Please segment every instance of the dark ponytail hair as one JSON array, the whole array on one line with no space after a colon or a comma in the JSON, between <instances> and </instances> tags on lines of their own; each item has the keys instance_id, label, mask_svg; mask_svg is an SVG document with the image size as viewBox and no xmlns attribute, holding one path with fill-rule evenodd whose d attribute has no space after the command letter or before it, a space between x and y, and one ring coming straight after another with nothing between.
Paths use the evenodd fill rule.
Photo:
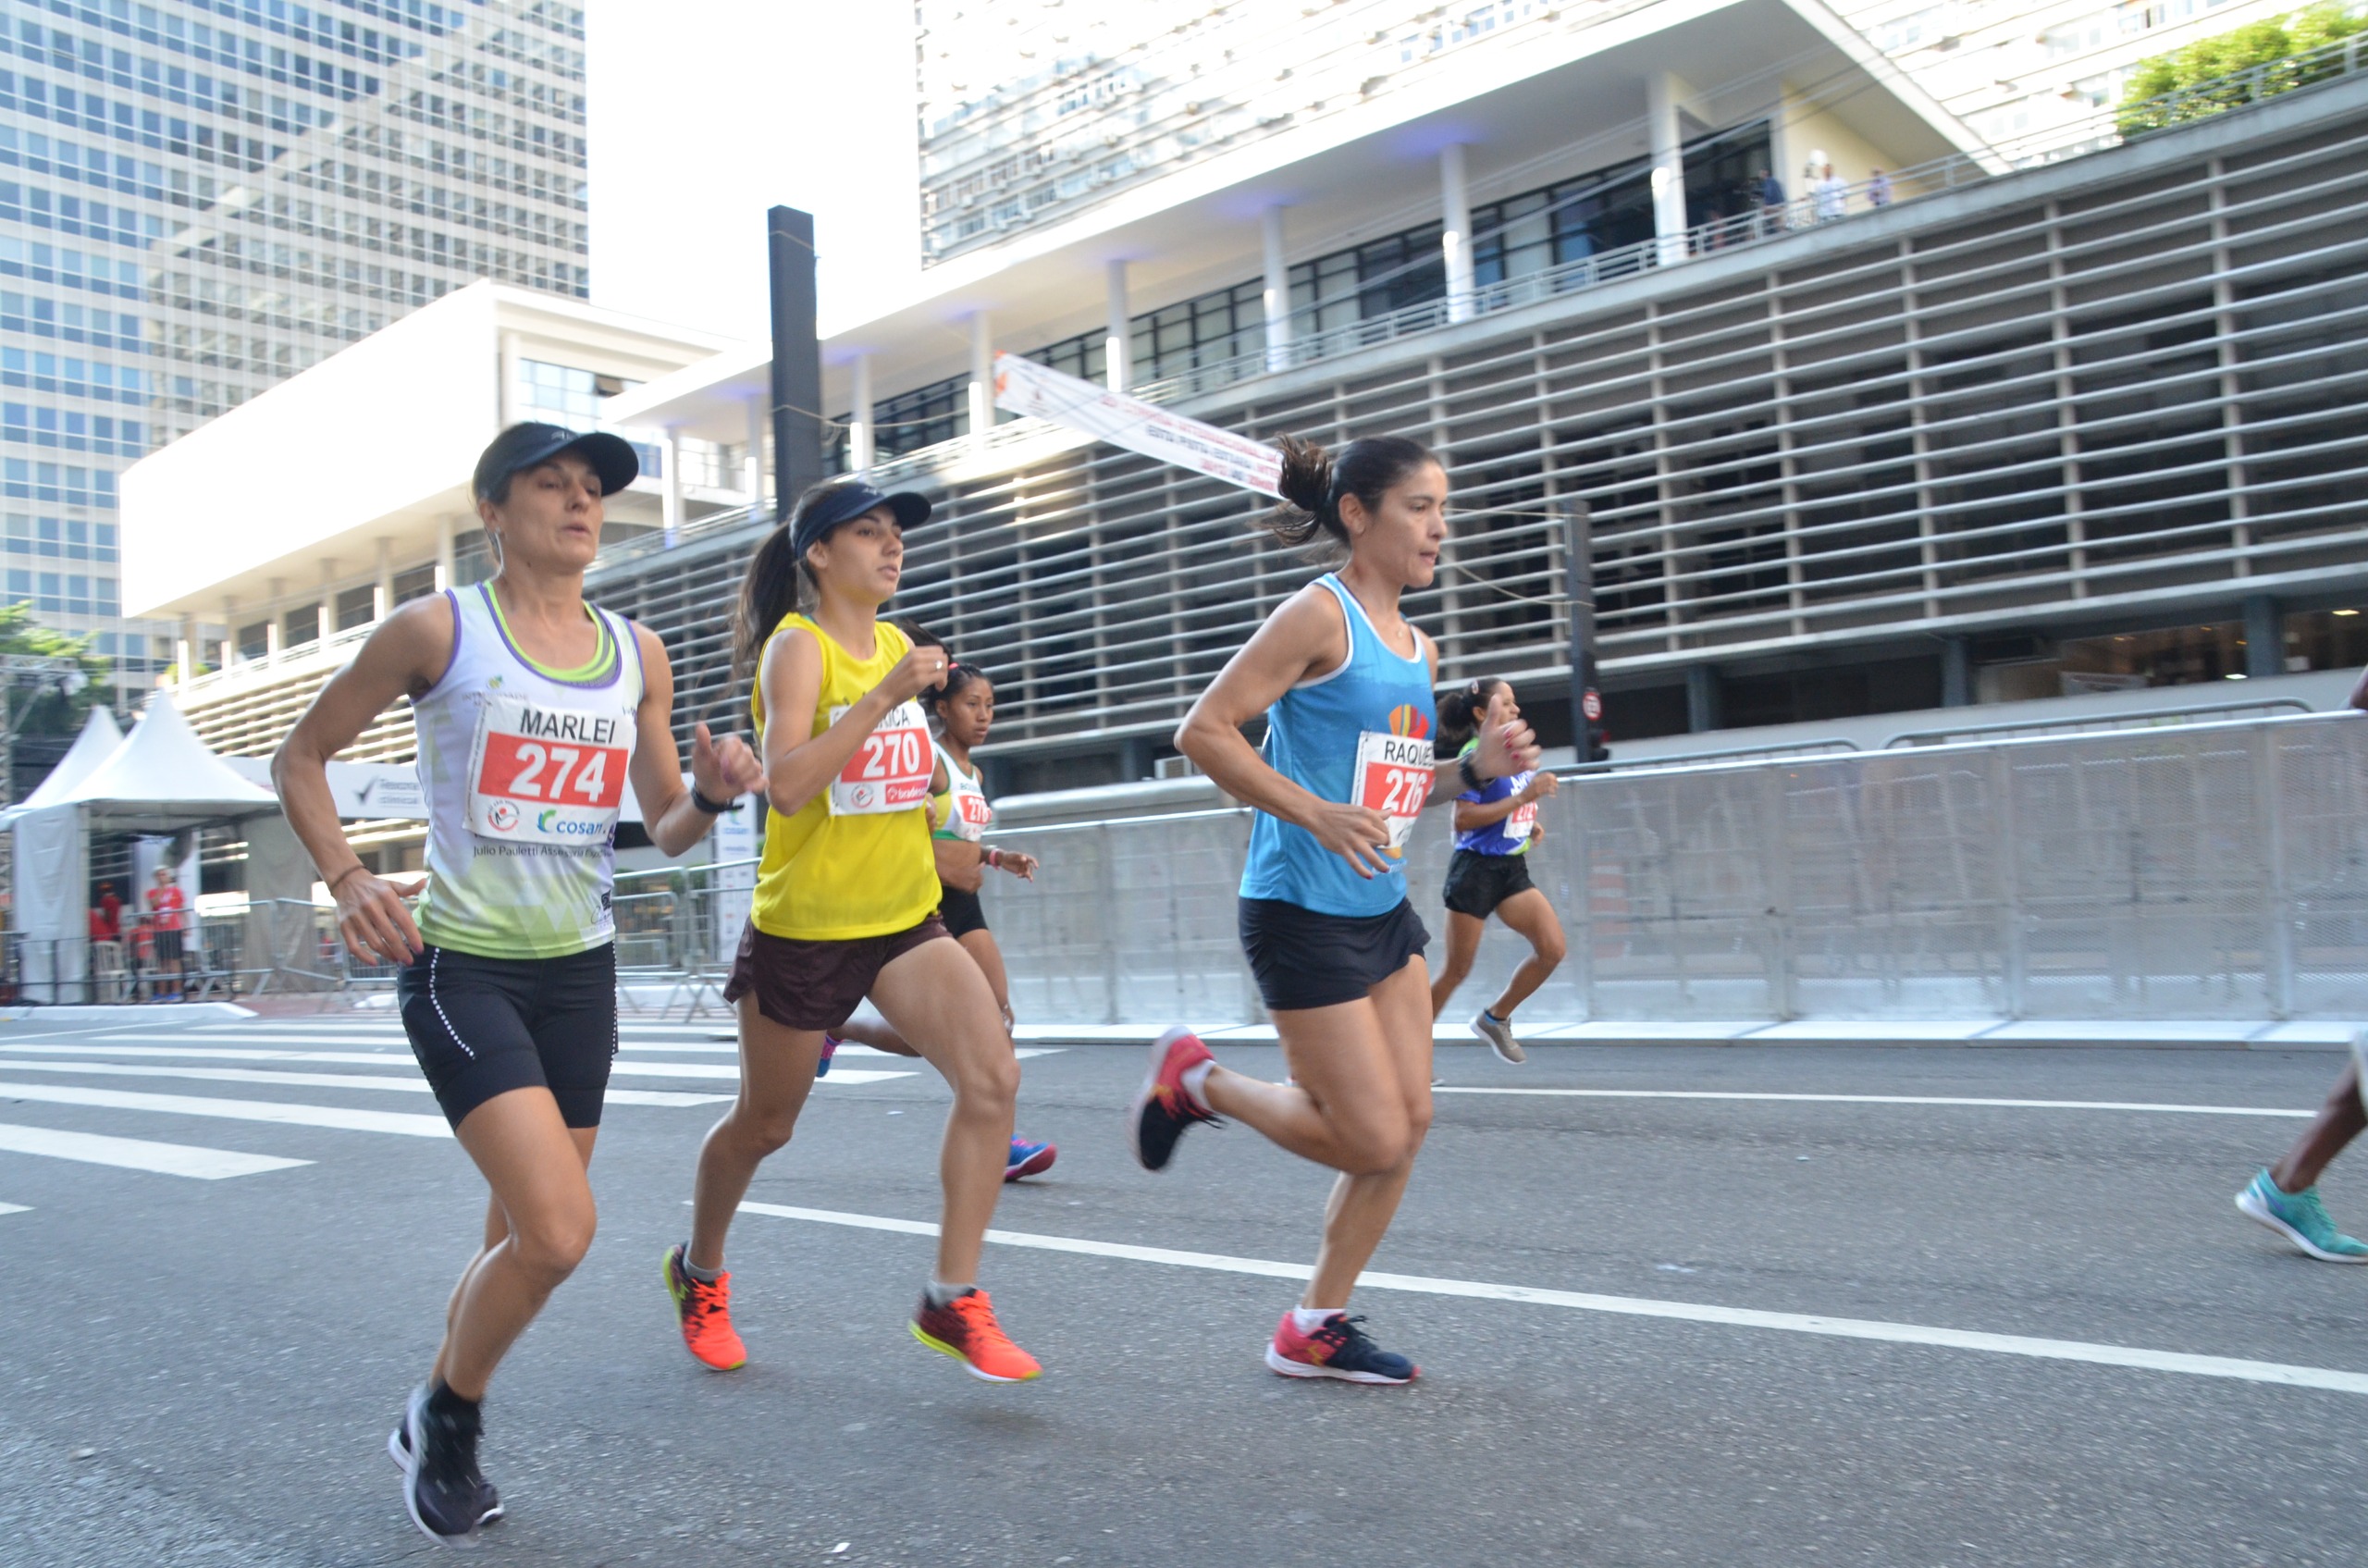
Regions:
<instances>
[{"instance_id":1,"label":"dark ponytail hair","mask_svg":"<svg viewBox=\"0 0 2368 1568\"><path fill-rule=\"evenodd\" d=\"M1345 546L1350 538L1338 512L1341 497L1354 494L1369 512L1377 511L1386 492L1416 469L1438 462L1422 444L1401 437L1367 438L1351 441L1336 454L1303 437L1283 436L1275 443L1283 455L1278 487L1284 501L1267 517L1264 525L1280 542L1295 548L1310 545L1322 534Z\"/></svg>"},{"instance_id":2,"label":"dark ponytail hair","mask_svg":"<svg viewBox=\"0 0 2368 1568\"><path fill-rule=\"evenodd\" d=\"M892 623L906 635L915 648L935 648L946 651L948 658L947 674L943 687L926 687L919 695L918 699L933 718L942 719L945 706L963 691L974 685L993 683L984 670L974 664L964 663L954 660L951 650L943 640L911 619L898 619Z\"/></svg>"},{"instance_id":3,"label":"dark ponytail hair","mask_svg":"<svg viewBox=\"0 0 2368 1568\"><path fill-rule=\"evenodd\" d=\"M1502 678L1483 676L1471 681L1446 698L1438 707L1438 732L1436 749L1443 757L1454 757L1477 734L1488 705L1498 688L1509 685Z\"/></svg>"},{"instance_id":4,"label":"dark ponytail hair","mask_svg":"<svg viewBox=\"0 0 2368 1568\"><path fill-rule=\"evenodd\" d=\"M851 485L864 483L858 478L844 476L813 485L802 493L790 512L760 543L746 573L733 621L733 665L735 680L753 673L765 645L783 617L810 604L819 585L796 541L803 520Z\"/></svg>"}]
</instances>

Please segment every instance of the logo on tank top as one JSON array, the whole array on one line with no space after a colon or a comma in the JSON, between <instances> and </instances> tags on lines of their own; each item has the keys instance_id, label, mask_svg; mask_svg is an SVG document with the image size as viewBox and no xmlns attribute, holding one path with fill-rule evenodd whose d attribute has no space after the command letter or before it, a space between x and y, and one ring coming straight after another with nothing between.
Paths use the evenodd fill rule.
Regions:
<instances>
[{"instance_id":1,"label":"logo on tank top","mask_svg":"<svg viewBox=\"0 0 2368 1568\"><path fill-rule=\"evenodd\" d=\"M1412 704L1402 704L1391 710L1388 720L1390 735L1420 740L1428 736L1430 730L1430 720Z\"/></svg>"}]
</instances>

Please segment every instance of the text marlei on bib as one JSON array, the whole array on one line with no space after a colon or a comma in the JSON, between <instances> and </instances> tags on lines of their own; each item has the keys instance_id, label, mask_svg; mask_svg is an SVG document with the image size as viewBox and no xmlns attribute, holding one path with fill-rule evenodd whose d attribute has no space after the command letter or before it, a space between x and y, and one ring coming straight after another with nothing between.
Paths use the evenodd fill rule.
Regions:
<instances>
[{"instance_id":1,"label":"text marlei on bib","mask_svg":"<svg viewBox=\"0 0 2368 1568\"><path fill-rule=\"evenodd\" d=\"M561 706L520 698L490 697L482 705L470 763L467 809L470 831L489 839L581 846L607 842L619 818L634 736L629 715Z\"/></svg>"}]
</instances>

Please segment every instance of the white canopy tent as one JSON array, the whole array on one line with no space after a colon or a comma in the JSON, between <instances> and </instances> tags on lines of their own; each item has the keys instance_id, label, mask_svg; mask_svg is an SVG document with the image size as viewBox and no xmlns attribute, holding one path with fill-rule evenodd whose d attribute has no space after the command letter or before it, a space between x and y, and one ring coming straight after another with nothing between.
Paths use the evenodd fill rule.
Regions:
<instances>
[{"instance_id":1,"label":"white canopy tent","mask_svg":"<svg viewBox=\"0 0 2368 1568\"><path fill-rule=\"evenodd\" d=\"M14 901L28 1001L77 1000L88 970L89 846L92 832L172 833L274 812L278 804L271 792L242 778L194 735L168 693L153 695L142 719L114 748L71 781L60 782L94 734L91 725L53 774L9 819L15 835Z\"/></svg>"}]
</instances>

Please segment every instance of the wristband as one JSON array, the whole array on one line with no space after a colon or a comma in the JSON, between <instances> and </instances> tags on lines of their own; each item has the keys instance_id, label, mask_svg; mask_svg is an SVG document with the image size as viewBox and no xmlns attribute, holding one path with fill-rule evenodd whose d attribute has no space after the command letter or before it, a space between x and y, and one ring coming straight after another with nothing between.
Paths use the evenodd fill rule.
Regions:
<instances>
[{"instance_id":1,"label":"wristband","mask_svg":"<svg viewBox=\"0 0 2368 1568\"><path fill-rule=\"evenodd\" d=\"M326 890L333 896L337 888L345 880L357 871L364 871L368 869L364 863L357 861L355 865L340 872L338 877L328 882Z\"/></svg>"},{"instance_id":2,"label":"wristband","mask_svg":"<svg viewBox=\"0 0 2368 1568\"><path fill-rule=\"evenodd\" d=\"M1472 753L1459 756L1457 765L1459 776L1469 790L1476 792L1483 790L1487 782L1480 777L1474 765Z\"/></svg>"},{"instance_id":3,"label":"wristband","mask_svg":"<svg viewBox=\"0 0 2368 1568\"><path fill-rule=\"evenodd\" d=\"M985 863L992 868L1001 870L1002 866L1002 857L1000 849L990 847L984 851Z\"/></svg>"},{"instance_id":4,"label":"wristband","mask_svg":"<svg viewBox=\"0 0 2368 1568\"><path fill-rule=\"evenodd\" d=\"M696 809L705 814L712 816L723 814L734 809L732 801L719 802L705 796L694 783L689 792L691 800Z\"/></svg>"}]
</instances>

